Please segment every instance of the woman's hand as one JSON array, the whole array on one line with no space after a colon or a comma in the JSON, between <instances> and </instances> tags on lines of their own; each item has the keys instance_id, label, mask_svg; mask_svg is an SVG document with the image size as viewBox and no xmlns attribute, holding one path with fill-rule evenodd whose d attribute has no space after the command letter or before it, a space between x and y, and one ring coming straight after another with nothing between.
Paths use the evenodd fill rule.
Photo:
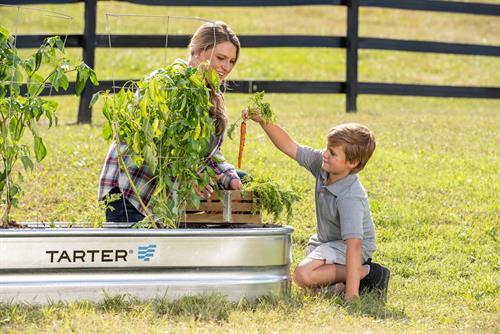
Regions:
<instances>
[{"instance_id":1,"label":"woman's hand","mask_svg":"<svg viewBox=\"0 0 500 334\"><path fill-rule=\"evenodd\" d=\"M230 190L240 190L242 185L241 181L238 179L232 179L230 182Z\"/></svg>"},{"instance_id":2,"label":"woman's hand","mask_svg":"<svg viewBox=\"0 0 500 334\"><path fill-rule=\"evenodd\" d=\"M256 111L253 111L251 116L249 118L249 113L248 108L244 108L246 109L242 110L242 117L245 122L248 119L250 119L258 123L262 123L264 121L261 115L261 114L260 110Z\"/></svg>"},{"instance_id":3,"label":"woman's hand","mask_svg":"<svg viewBox=\"0 0 500 334\"><path fill-rule=\"evenodd\" d=\"M198 187L197 183L194 183L193 187L197 195L202 197L206 199L210 198L214 191L212 186L214 185L213 180L212 182L211 180L210 185L205 186L201 191L198 188Z\"/></svg>"}]
</instances>

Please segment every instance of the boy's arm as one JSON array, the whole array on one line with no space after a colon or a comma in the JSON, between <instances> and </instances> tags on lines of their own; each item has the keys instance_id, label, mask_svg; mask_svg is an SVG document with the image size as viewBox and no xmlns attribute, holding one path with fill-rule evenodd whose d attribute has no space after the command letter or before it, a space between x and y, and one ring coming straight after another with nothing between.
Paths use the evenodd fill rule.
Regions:
<instances>
[{"instance_id":1,"label":"boy's arm","mask_svg":"<svg viewBox=\"0 0 500 334\"><path fill-rule=\"evenodd\" d=\"M345 296L347 300L351 300L355 297L359 296L360 273L361 271L361 255L362 239L349 239L345 241L347 245L346 260L346 281Z\"/></svg>"},{"instance_id":2,"label":"boy's arm","mask_svg":"<svg viewBox=\"0 0 500 334\"><path fill-rule=\"evenodd\" d=\"M281 151L290 157L295 160L298 146L296 142L290 137L286 131L277 125L273 124L272 122L266 123L259 114L255 114L250 117L253 121L258 122L271 140L276 147ZM244 110L242 114L244 120L248 117L248 111Z\"/></svg>"},{"instance_id":3,"label":"boy's arm","mask_svg":"<svg viewBox=\"0 0 500 334\"><path fill-rule=\"evenodd\" d=\"M262 121L263 122L259 122L261 126L276 147L281 151L293 159L296 159L297 148L298 146L296 142L290 137L286 131L277 125L270 123L266 124Z\"/></svg>"}]
</instances>

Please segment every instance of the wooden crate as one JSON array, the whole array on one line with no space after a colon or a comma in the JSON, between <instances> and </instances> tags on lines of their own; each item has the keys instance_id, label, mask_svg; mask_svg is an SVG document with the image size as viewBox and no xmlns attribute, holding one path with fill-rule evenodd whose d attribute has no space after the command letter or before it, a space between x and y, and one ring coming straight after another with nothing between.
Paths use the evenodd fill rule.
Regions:
<instances>
[{"instance_id":1,"label":"wooden crate","mask_svg":"<svg viewBox=\"0 0 500 334\"><path fill-rule=\"evenodd\" d=\"M220 198L215 194L209 199L202 200L199 208L188 208L186 211L186 223L237 223L260 224L262 223L260 208L252 215L253 199L253 194L250 192L243 193L239 191L222 191L223 198Z\"/></svg>"}]
</instances>

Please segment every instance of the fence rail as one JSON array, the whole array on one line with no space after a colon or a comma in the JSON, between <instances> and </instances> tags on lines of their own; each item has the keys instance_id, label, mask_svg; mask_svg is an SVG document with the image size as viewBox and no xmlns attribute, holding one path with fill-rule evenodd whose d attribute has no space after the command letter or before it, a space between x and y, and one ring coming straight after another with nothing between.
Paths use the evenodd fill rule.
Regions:
<instances>
[{"instance_id":1,"label":"fence rail","mask_svg":"<svg viewBox=\"0 0 500 334\"><path fill-rule=\"evenodd\" d=\"M261 48L272 47L309 47L342 48L346 49L346 82L324 81L280 81L250 80L228 81L228 92L249 93L264 90L271 93L339 93L346 94L346 111L351 112L357 109L356 101L359 94L478 98L500 99L500 87L447 86L358 82L358 49L367 49L418 52L500 57L500 46L424 41L358 37L359 7L374 7L409 10L431 11L494 16L500 16L500 5L495 4L424 0L301 0L128 0L127 2L138 4L169 6L229 6L233 7L327 5L347 6L347 36L281 35L239 35L240 41L243 47ZM67 35L66 47L83 47L83 60L93 68L95 61L95 49L109 47L110 39L112 47L143 48L165 48L165 35L112 35L112 36L96 34L97 0L0 0L0 4L22 5L20 4L44 4L85 3L85 26L83 35ZM79 124L91 122L92 113L88 106L94 91L113 88L113 81L101 81L99 87L86 86L81 98L78 119ZM19 35L16 42L19 48L37 48L48 35ZM188 46L190 35L170 35L168 39L168 47L183 48ZM61 94L74 94L74 83L69 89ZM115 85L120 85L128 80L115 80ZM42 94L49 94L50 90L46 89Z\"/></svg>"}]
</instances>

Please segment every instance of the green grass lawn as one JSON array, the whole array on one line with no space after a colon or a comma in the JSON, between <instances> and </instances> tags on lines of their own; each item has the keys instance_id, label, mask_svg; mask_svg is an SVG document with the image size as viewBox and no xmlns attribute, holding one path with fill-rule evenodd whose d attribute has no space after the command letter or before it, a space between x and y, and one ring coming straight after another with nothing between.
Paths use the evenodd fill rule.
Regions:
<instances>
[{"instance_id":1,"label":"green grass lawn","mask_svg":"<svg viewBox=\"0 0 500 334\"><path fill-rule=\"evenodd\" d=\"M365 124L375 132L378 143L374 156L360 176L368 194L377 232L379 250L373 259L388 266L392 272L388 301L385 307L364 297L360 304L346 305L340 300L301 294L295 286L288 300L262 300L255 305L228 303L218 296L182 300L173 304L163 300L145 301L111 298L100 304L80 303L54 304L42 307L0 304L0 331L9 333L68 332L134 332L301 333L363 332L498 332L500 328L500 253L498 249L500 206L500 100L360 96L358 113L345 114L343 95L268 94L268 98L278 116L278 121L298 142L319 148L323 147L327 130L336 124L353 121ZM93 125L74 125L78 103L75 97L55 97L59 104L60 126L49 130L40 125L49 151L47 158L24 181L24 193L12 217L18 221L73 221L99 223L103 221L103 211L96 202L98 180L108 145L100 136L104 120L97 105ZM500 86L499 58L436 55L400 52L364 51L360 54L360 81ZM402 38L499 45L500 22L496 17L363 9L361 32L364 36ZM245 10L245 16L239 8L207 9L175 7L176 15L192 15L225 19L239 33L305 33L336 34L345 34L345 15L343 7L307 7ZM297 187L303 199L294 206L293 268L303 259L306 242L315 229L312 176L277 151L256 124L250 123L248 131L243 168L253 174L268 175L285 185ZM288 49L245 49L231 78L250 79L344 80L344 51L338 50ZM112 72L118 78L137 77L161 65L164 60L164 50L98 50L96 68L100 79L112 78L111 61L124 63ZM98 5L102 11L152 13L158 8L105 2ZM247 102L248 95L226 94L229 116L234 121ZM49 18L35 18L39 24L23 21L24 33L57 30ZM226 139L223 152L229 161L237 161L238 142ZM43 7L66 12L67 8L81 12L81 5ZM75 23L68 32L81 32L81 17L75 14ZM186 55L184 50L169 50L168 58ZM0 7L0 16L8 22L13 16ZM427 26L431 21L440 28L436 34ZM99 31L105 28L100 15Z\"/></svg>"}]
</instances>

